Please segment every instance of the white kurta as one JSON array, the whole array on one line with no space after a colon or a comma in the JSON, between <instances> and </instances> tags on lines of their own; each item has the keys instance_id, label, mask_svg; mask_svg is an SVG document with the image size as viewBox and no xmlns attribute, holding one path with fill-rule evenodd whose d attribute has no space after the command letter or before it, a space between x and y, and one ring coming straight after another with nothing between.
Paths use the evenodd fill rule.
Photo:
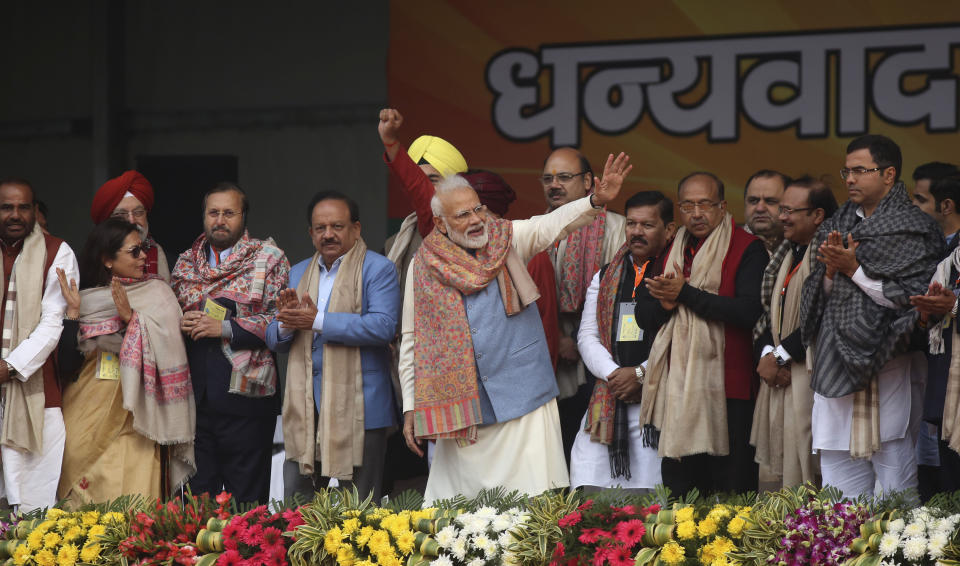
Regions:
<instances>
[{"instance_id":1,"label":"white kurta","mask_svg":"<svg viewBox=\"0 0 960 566\"><path fill-rule=\"evenodd\" d=\"M640 404L628 404L627 409L631 479L611 477L611 470L608 446L591 440L589 433L584 431L586 416L581 420L581 424L571 452L570 477L572 487L586 486L636 488L652 488L661 483L661 461L656 448L643 446L642 437L643 428L640 422ZM596 319L597 300L599 289L599 272L594 276L586 293L582 318L578 336L578 349L587 369L599 379L606 380L607 376L619 368L612 356L602 344Z\"/></svg>"}]
</instances>

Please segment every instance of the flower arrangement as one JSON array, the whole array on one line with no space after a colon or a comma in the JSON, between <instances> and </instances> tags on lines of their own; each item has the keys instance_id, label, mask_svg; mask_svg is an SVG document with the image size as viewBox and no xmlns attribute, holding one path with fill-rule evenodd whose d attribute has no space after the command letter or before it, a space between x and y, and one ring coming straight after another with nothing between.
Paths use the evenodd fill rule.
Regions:
<instances>
[{"instance_id":1,"label":"flower arrangement","mask_svg":"<svg viewBox=\"0 0 960 566\"><path fill-rule=\"evenodd\" d=\"M647 530L644 520L651 514L659 512L659 506L642 508L627 504L622 506L608 505L595 505L593 500L587 500L558 521L558 525L564 532L562 539L557 542L550 562L550 566L602 566L607 563L613 566L634 566L634 556L642 546L642 540Z\"/></svg>"},{"instance_id":2,"label":"flower arrangement","mask_svg":"<svg viewBox=\"0 0 960 566\"><path fill-rule=\"evenodd\" d=\"M494 507L484 506L475 511L459 514L445 526L437 531L434 538L437 544L438 556L433 562L433 566L490 566L502 564L517 564L517 559L507 550L516 540L510 532L526 521L528 515L515 507L500 513Z\"/></svg>"},{"instance_id":3,"label":"flower arrangement","mask_svg":"<svg viewBox=\"0 0 960 566\"><path fill-rule=\"evenodd\" d=\"M846 563L851 566L859 566L869 564L878 564L894 566L956 564L960 563L960 533L958 529L960 514L948 515L940 510L921 507L909 512L905 518L900 518L898 512L886 513L861 526L861 537L853 541L851 547L856 556Z\"/></svg>"},{"instance_id":4,"label":"flower arrangement","mask_svg":"<svg viewBox=\"0 0 960 566\"><path fill-rule=\"evenodd\" d=\"M845 502L830 502L811 498L806 504L788 513L784 519L786 533L780 541L780 549L768 560L769 564L780 566L822 566L842 564L851 554L851 543L857 537L860 527L870 514L864 505Z\"/></svg>"},{"instance_id":5,"label":"flower arrangement","mask_svg":"<svg viewBox=\"0 0 960 566\"><path fill-rule=\"evenodd\" d=\"M221 533L223 552L217 559L216 564L220 566L288 566L286 555L291 539L284 536L284 531L292 531L303 522L298 509L288 510L282 513L270 513L265 505L261 505L245 513L233 516L223 528Z\"/></svg>"},{"instance_id":6,"label":"flower arrangement","mask_svg":"<svg viewBox=\"0 0 960 566\"><path fill-rule=\"evenodd\" d=\"M218 512L208 494L194 496L188 494L183 503L178 500L165 503L158 499L152 506L140 511L132 511L129 523L130 535L118 543L119 554L126 560L139 566L168 566L174 564L191 565L196 561L197 552L195 541L199 532ZM224 510L221 504L220 511Z\"/></svg>"},{"instance_id":7,"label":"flower arrangement","mask_svg":"<svg viewBox=\"0 0 960 566\"><path fill-rule=\"evenodd\" d=\"M730 557L728 553L737 551L739 542L749 521L751 507L726 504L717 504L711 507L698 508L692 505L677 506L672 512L675 526L673 539L661 544L660 540L650 541L660 545L659 563L670 565L692 565L723 566L740 563Z\"/></svg>"},{"instance_id":8,"label":"flower arrangement","mask_svg":"<svg viewBox=\"0 0 960 566\"><path fill-rule=\"evenodd\" d=\"M327 557L335 557L335 563L340 566L402 566L404 560L415 551L415 536L412 524L422 519L432 519L435 509L396 512L382 508L360 510L350 510L345 513L341 523L326 530L323 542L323 548Z\"/></svg>"},{"instance_id":9,"label":"flower arrangement","mask_svg":"<svg viewBox=\"0 0 960 566\"><path fill-rule=\"evenodd\" d=\"M16 545L12 554L13 563L18 566L73 566L78 563L91 564L103 564L100 538L111 525L127 522L124 514L116 512L101 513L94 510L69 513L63 510L54 508L49 510L42 521L30 521L23 523L33 527L22 541L14 539Z\"/></svg>"}]
</instances>

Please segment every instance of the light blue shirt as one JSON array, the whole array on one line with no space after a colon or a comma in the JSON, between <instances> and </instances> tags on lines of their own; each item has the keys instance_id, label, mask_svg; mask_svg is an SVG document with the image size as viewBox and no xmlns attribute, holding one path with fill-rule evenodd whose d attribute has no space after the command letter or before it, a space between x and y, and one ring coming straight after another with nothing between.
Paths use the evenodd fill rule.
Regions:
<instances>
[{"instance_id":1,"label":"light blue shirt","mask_svg":"<svg viewBox=\"0 0 960 566\"><path fill-rule=\"evenodd\" d=\"M320 273L318 287L316 304L318 311L313 324L313 330L318 333L322 332L326 307L330 297L335 279L344 256L335 259L329 271L326 267L322 257L318 259L318 264ZM295 331L285 327L280 323L279 328L280 336L284 338L291 335Z\"/></svg>"},{"instance_id":2,"label":"light blue shirt","mask_svg":"<svg viewBox=\"0 0 960 566\"><path fill-rule=\"evenodd\" d=\"M232 252L232 246L219 252L218 256L215 255L213 246L210 246L210 251L208 255L208 263L212 266L218 266L229 257ZM231 340L232 338L232 326L229 319L222 321L221 337ZM219 261L215 261L216 258Z\"/></svg>"}]
</instances>

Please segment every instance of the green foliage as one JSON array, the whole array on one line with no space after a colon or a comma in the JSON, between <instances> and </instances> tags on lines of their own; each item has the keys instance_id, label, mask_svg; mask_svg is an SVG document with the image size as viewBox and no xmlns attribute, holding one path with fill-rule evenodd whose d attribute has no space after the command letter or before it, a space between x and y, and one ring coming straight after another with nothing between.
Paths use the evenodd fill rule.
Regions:
<instances>
[{"instance_id":1,"label":"green foliage","mask_svg":"<svg viewBox=\"0 0 960 566\"><path fill-rule=\"evenodd\" d=\"M385 508L398 512L406 510L417 510L422 508L424 501L424 496L418 491L413 489L409 489L402 492L392 499L387 501Z\"/></svg>"},{"instance_id":2,"label":"green foliage","mask_svg":"<svg viewBox=\"0 0 960 566\"><path fill-rule=\"evenodd\" d=\"M467 498L461 495L448 499L435 501L433 506L441 510L460 510L468 512L474 512L481 507L491 507L502 510L514 507L524 507L527 496L516 490L508 492L503 486L491 489L483 489L473 498Z\"/></svg>"},{"instance_id":3,"label":"green foliage","mask_svg":"<svg viewBox=\"0 0 960 566\"><path fill-rule=\"evenodd\" d=\"M956 491L954 492L945 492L934 495L926 504L929 507L933 507L941 509L949 514L956 514L960 513L960 491Z\"/></svg>"},{"instance_id":4,"label":"green foliage","mask_svg":"<svg viewBox=\"0 0 960 566\"><path fill-rule=\"evenodd\" d=\"M556 543L562 539L563 533L558 523L561 518L575 510L582 503L582 495L577 491L548 492L526 500L526 510L529 515L527 523L512 532L518 542L508 547L523 565L539 566L548 563Z\"/></svg>"},{"instance_id":5,"label":"green foliage","mask_svg":"<svg viewBox=\"0 0 960 566\"><path fill-rule=\"evenodd\" d=\"M296 537L295 542L290 546L287 556L291 566L306 566L310 565L331 566L336 565L336 557L328 555L324 546L324 539L327 531L334 526L339 525L348 511L356 511L362 513L372 506L371 502L372 494L362 500L355 486L349 491L338 488L324 488L315 493L314 500L300 508L301 515L305 523L286 535Z\"/></svg>"}]
</instances>

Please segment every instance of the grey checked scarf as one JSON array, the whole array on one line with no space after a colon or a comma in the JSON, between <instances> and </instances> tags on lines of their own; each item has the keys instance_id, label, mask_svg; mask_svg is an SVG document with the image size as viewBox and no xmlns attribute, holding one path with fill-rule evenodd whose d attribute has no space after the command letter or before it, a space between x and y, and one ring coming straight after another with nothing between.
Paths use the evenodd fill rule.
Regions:
<instances>
[{"instance_id":1,"label":"grey checked scarf","mask_svg":"<svg viewBox=\"0 0 960 566\"><path fill-rule=\"evenodd\" d=\"M819 395L834 398L865 389L884 364L906 349L919 314L909 303L910 296L925 294L931 277L945 249L942 232L933 219L911 203L902 182L897 182L869 218L861 220L857 214L858 204L848 201L830 218L821 225L811 244L816 251L832 230L841 232L845 244L849 232L859 244L855 254L865 274L870 278L883 280L883 294L896 308L888 308L878 305L849 278L841 274L834 276L832 291L828 297L823 290L824 264L816 260L804 285L800 313L803 344L808 346L817 341L811 386Z\"/></svg>"},{"instance_id":2,"label":"grey checked scarf","mask_svg":"<svg viewBox=\"0 0 960 566\"><path fill-rule=\"evenodd\" d=\"M753 341L756 342L771 325L771 302L774 295L774 289L779 271L785 258L792 254L792 243L785 239L774 251L771 256L763 275L761 290L761 301L764 309L753 330Z\"/></svg>"}]
</instances>

